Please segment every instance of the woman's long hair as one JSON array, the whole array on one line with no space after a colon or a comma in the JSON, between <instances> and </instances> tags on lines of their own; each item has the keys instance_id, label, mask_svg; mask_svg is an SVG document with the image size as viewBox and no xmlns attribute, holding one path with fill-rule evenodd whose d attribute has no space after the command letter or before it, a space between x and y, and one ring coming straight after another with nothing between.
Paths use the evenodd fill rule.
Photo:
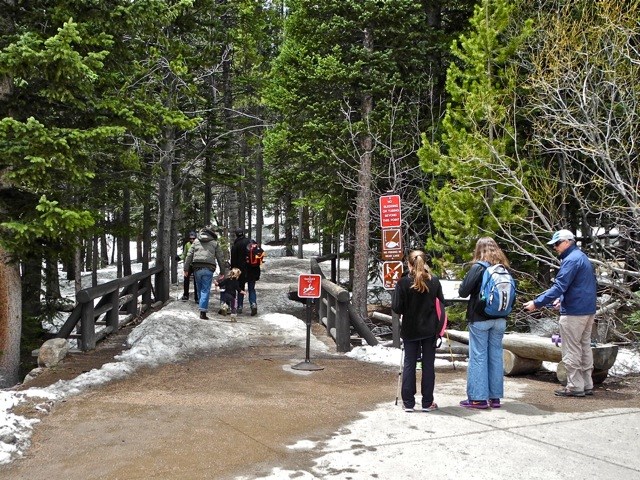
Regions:
<instances>
[{"instance_id":1,"label":"woman's long hair","mask_svg":"<svg viewBox=\"0 0 640 480\"><path fill-rule=\"evenodd\" d=\"M432 279L432 274L426 262L426 257L425 253L419 250L414 250L409 253L408 260L410 271L414 278L411 288L416 290L422 293L429 290L427 284L428 281Z\"/></svg>"},{"instance_id":2,"label":"woman's long hair","mask_svg":"<svg viewBox=\"0 0 640 480\"><path fill-rule=\"evenodd\" d=\"M492 265L499 264L509 267L509 262L506 256L492 237L480 237L477 241L473 257L473 261L486 261Z\"/></svg>"}]
</instances>

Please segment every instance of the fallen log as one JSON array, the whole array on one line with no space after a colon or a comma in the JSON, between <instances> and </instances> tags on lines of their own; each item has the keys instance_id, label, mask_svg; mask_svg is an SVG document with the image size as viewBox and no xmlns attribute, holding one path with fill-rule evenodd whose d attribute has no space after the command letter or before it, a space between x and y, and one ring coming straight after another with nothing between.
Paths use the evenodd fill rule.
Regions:
<instances>
[{"instance_id":1,"label":"fallen log","mask_svg":"<svg viewBox=\"0 0 640 480\"><path fill-rule=\"evenodd\" d=\"M507 349L503 349L503 359L504 375L509 376L521 375L533 373L540 369L542 365L542 361L540 360L525 358L517 355Z\"/></svg>"},{"instance_id":2,"label":"fallen log","mask_svg":"<svg viewBox=\"0 0 640 480\"><path fill-rule=\"evenodd\" d=\"M503 354L503 360L506 375L517 375L512 372L507 373L509 369L518 370L522 373L531 373L536 370L528 370L526 365L533 369L537 363L521 361L519 357L539 362L546 361L558 363L562 362L562 353L561 346L557 345L548 338L527 334L509 333L504 335L502 344L504 349L514 355ZM619 346L611 344L602 344L592 347L594 363L594 370L605 373L598 373L599 377L606 378L606 372L614 365ZM448 330L449 337L454 340L469 344L469 332L453 330ZM563 375L566 384L566 369L564 373L560 372L557 376L560 381Z\"/></svg>"}]
</instances>

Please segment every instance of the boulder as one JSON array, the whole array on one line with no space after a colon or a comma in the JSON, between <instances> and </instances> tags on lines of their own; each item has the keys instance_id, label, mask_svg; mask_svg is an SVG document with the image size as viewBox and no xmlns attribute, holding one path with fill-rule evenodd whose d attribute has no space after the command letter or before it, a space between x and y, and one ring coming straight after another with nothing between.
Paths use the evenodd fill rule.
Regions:
<instances>
[{"instance_id":1,"label":"boulder","mask_svg":"<svg viewBox=\"0 0 640 480\"><path fill-rule=\"evenodd\" d=\"M38 366L43 367L51 367L60 363L68 353L70 348L67 340L60 338L54 338L46 341L39 350L38 357Z\"/></svg>"}]
</instances>

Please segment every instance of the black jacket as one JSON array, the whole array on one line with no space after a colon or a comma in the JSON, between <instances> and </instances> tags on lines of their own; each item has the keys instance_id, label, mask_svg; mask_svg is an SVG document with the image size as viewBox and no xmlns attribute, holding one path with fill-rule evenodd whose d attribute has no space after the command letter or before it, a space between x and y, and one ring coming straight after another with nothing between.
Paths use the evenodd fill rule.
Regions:
<instances>
[{"instance_id":1,"label":"black jacket","mask_svg":"<svg viewBox=\"0 0 640 480\"><path fill-rule=\"evenodd\" d=\"M244 289L244 284L248 281L259 281L261 271L259 266L252 266L248 264L246 260L248 252L247 247L251 240L251 239L244 236L236 238L231 248L230 257L230 263L232 268L237 268L241 270L240 284Z\"/></svg>"},{"instance_id":2,"label":"black jacket","mask_svg":"<svg viewBox=\"0 0 640 480\"><path fill-rule=\"evenodd\" d=\"M479 295L482 284L482 279L485 269L483 265L477 262L475 262L471 267L469 271L465 276L461 284L460 284L458 293L460 297L470 296L469 300L467 303L467 313L466 317L468 322L483 321L490 319L482 314L476 312L476 307L479 301Z\"/></svg>"},{"instance_id":3,"label":"black jacket","mask_svg":"<svg viewBox=\"0 0 640 480\"><path fill-rule=\"evenodd\" d=\"M429 290L421 293L411 287L414 279L410 274L401 278L396 285L392 303L392 310L402 316L401 337L406 340L416 340L428 338L435 338L438 332L438 321L435 309L435 297L439 298L444 305L444 298L441 283L435 275L427 284Z\"/></svg>"}]
</instances>

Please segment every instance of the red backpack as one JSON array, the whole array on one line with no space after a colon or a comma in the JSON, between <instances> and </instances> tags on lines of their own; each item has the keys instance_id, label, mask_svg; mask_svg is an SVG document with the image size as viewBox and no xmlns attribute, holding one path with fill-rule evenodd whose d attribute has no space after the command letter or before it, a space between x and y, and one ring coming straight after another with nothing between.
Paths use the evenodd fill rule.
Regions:
<instances>
[{"instance_id":1,"label":"red backpack","mask_svg":"<svg viewBox=\"0 0 640 480\"><path fill-rule=\"evenodd\" d=\"M251 240L247 246L247 252L246 261L248 265L253 266L260 266L264 261L265 252L255 240Z\"/></svg>"}]
</instances>

